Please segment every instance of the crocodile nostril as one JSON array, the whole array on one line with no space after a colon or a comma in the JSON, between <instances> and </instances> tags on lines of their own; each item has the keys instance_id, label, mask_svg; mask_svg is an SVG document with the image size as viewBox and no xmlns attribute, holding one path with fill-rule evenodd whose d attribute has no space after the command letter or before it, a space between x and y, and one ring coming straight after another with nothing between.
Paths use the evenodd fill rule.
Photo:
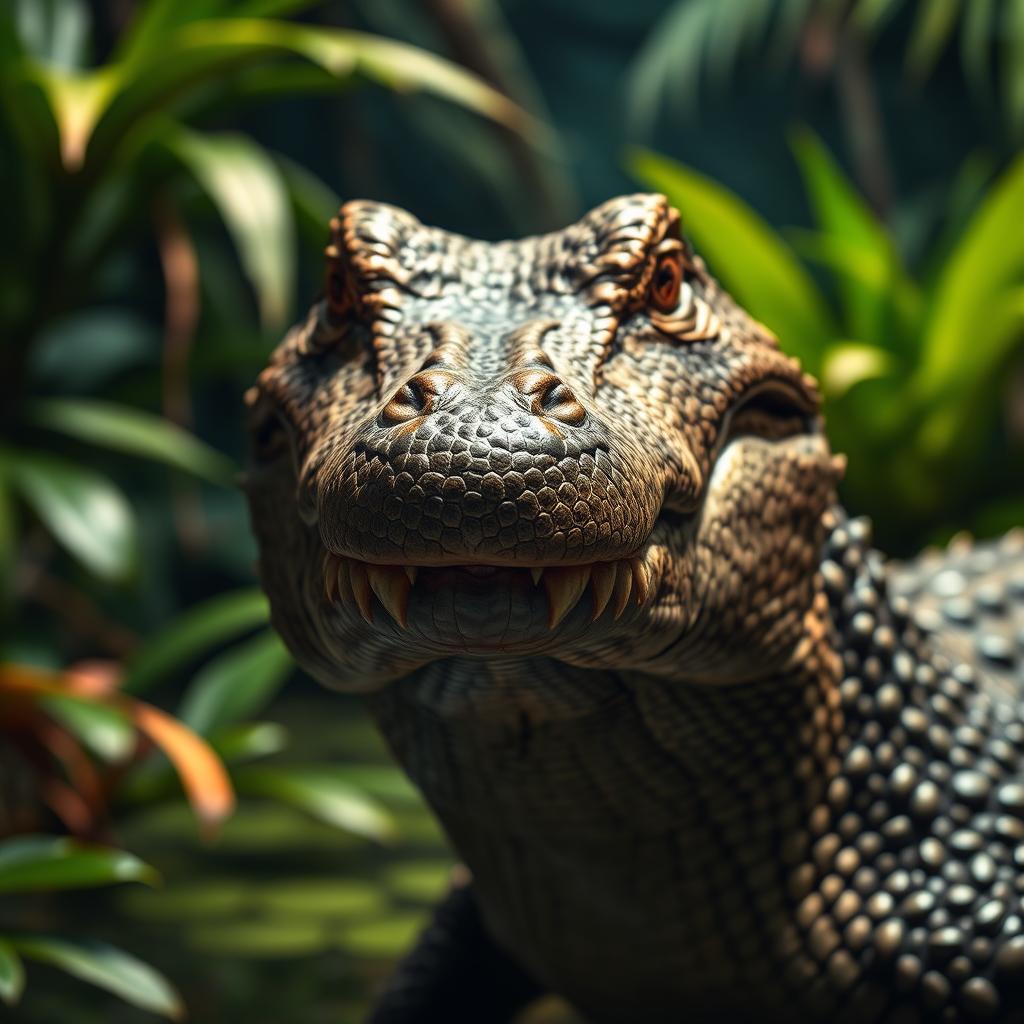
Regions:
<instances>
[{"instance_id":1,"label":"crocodile nostril","mask_svg":"<svg viewBox=\"0 0 1024 1024\"><path fill-rule=\"evenodd\" d=\"M537 399L539 398L540 414L548 418L557 420L570 425L580 425L587 415L584 409L568 386L554 377L546 387L540 390L534 399L534 405L538 404Z\"/></svg>"},{"instance_id":2,"label":"crocodile nostril","mask_svg":"<svg viewBox=\"0 0 1024 1024\"><path fill-rule=\"evenodd\" d=\"M391 424L403 423L423 415L428 411L428 397L419 381L415 377L398 389L382 411L382 416L385 421Z\"/></svg>"}]
</instances>

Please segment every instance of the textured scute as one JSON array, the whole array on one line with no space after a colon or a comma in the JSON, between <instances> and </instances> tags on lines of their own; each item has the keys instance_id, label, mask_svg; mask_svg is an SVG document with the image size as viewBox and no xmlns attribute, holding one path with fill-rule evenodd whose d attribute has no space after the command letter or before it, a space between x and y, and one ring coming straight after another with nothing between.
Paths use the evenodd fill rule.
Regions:
<instances>
[{"instance_id":1,"label":"textured scute","mask_svg":"<svg viewBox=\"0 0 1024 1024\"><path fill-rule=\"evenodd\" d=\"M918 626L934 636L936 645L951 657L975 665L1009 694L1024 692L1024 529L1009 532L998 542L975 543L965 536L955 537L946 550L930 549L912 563L894 566L894 592L910 601Z\"/></svg>"},{"instance_id":2,"label":"textured scute","mask_svg":"<svg viewBox=\"0 0 1024 1024\"><path fill-rule=\"evenodd\" d=\"M485 918L495 934L533 973L600 1022L703 1020L867 1021L1024 1020L1024 708L969 666L938 654L904 599L889 593L889 571L870 545L869 527L836 511L828 515L807 636L813 638L790 673L727 687L675 683L635 673L578 675L552 661L482 669L457 660L436 664L372 698L372 705L400 760L428 797L475 876ZM531 709L529 729L494 713L502 704Z\"/></svg>"},{"instance_id":3,"label":"textured scute","mask_svg":"<svg viewBox=\"0 0 1024 1024\"><path fill-rule=\"evenodd\" d=\"M380 203L347 203L332 225L329 296L286 336L250 394L255 452L246 486L274 623L302 665L326 685L364 693L396 756L426 796L474 877L475 899L496 946L599 1024L675 1024L682 1019L817 1022L1024 1020L1024 541L1016 534L986 546L961 541L908 565L888 565L871 546L869 525L835 506L842 466L819 427L815 386L766 332L723 293L679 235L678 216L659 195L613 199L560 233L494 245L450 235ZM678 259L685 272L674 309L649 299L663 258ZM558 609L522 567L541 566L576 603ZM590 562L623 594L599 607Z\"/></svg>"},{"instance_id":4,"label":"textured scute","mask_svg":"<svg viewBox=\"0 0 1024 1024\"><path fill-rule=\"evenodd\" d=\"M425 419L411 432L393 438L376 431L357 438L341 457L326 460L320 472L328 479L321 498L324 537L331 548L379 561L497 560L533 564L548 562L609 560L637 550L651 530L660 498L652 488L653 474L639 472L640 454L628 458L609 448L608 430L593 424L559 436L539 427L528 411L509 404L464 402Z\"/></svg>"}]
</instances>

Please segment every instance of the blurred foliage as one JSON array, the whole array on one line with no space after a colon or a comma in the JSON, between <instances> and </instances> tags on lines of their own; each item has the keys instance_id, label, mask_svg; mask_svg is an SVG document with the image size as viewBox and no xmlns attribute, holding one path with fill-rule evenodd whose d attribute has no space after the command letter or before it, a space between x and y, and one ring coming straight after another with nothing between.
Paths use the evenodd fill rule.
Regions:
<instances>
[{"instance_id":1,"label":"blurred foliage","mask_svg":"<svg viewBox=\"0 0 1024 1024\"><path fill-rule=\"evenodd\" d=\"M883 30L902 19L910 21L906 34L905 65L908 75L919 85L924 83L941 57L957 41L965 78L979 103L987 104L998 91L1008 132L1019 140L1024 130L1024 5L1017 0L746 0L742 4L712 0L678 0L654 26L645 47L636 55L630 86L631 112L645 124L650 124L661 100L667 97L682 110L693 114L698 108L704 82L721 85L741 64L757 53L779 68L798 54L814 71L843 60L843 44L868 49Z\"/></svg>"},{"instance_id":2,"label":"blurred foliage","mask_svg":"<svg viewBox=\"0 0 1024 1024\"><path fill-rule=\"evenodd\" d=\"M640 0L628 5L516 0L12 0L0 5L0 453L0 865L0 1000L17 1000L20 1018L130 1024L186 1007L192 1020L362 1021L367 1001L447 884L451 855L427 808L394 766L357 701L312 693L269 626L235 475L241 462L241 397L277 339L318 286L327 221L342 195L372 194L454 229L489 238L557 228L607 196L631 188L620 146L641 136L674 159L634 152L628 168L677 200L688 231L726 285L823 379L831 437L851 458L845 501L875 515L881 540L905 553L957 525L989 532L1022 520L1021 285L1021 164L1016 152L1024 109L1024 5L1014 0ZM802 129L784 152L785 127L814 124L829 146ZM802 223L801 192L814 226L779 232L771 223ZM567 1021L564 1007L546 1006L531 1021ZM95 985L88 999L53 968ZM758 54L782 72L765 77ZM974 112L958 96L967 80Z\"/></svg>"},{"instance_id":3,"label":"blurred foliage","mask_svg":"<svg viewBox=\"0 0 1024 1024\"><path fill-rule=\"evenodd\" d=\"M131 854L37 833L55 826L90 840L111 842L134 816L185 793L209 837L242 798L250 810L270 801L350 834L389 843L396 826L382 804L338 766L280 761L288 739L278 723L257 720L292 672L292 660L267 625L266 599L250 589L215 595L145 642L106 611L114 596L136 592L152 568L152 533L138 507L167 502L167 480L121 472L129 490L109 472L110 454L170 469L170 503L179 509L178 543L195 554L203 549L208 494L232 487L235 461L193 436L188 376L204 288L195 219L208 232L205 210L215 210L252 295L231 294L239 335L278 332L294 311L300 233L319 243L337 197L311 173L238 132L198 130L201 119L245 99L345 89L369 80L397 92L428 91L536 141L544 136L538 122L479 78L423 50L367 34L272 19L314 4L285 0L156 0L141 7L105 62L90 63L89 7L80 0L19 0L0 9L0 177L5 245L0 253L0 381L4 442L0 448L0 559L5 604L29 629L5 636L6 663L0 665L1 788L0 849L0 893L34 893L156 876ZM184 1007L164 978L134 956L103 942L25 929L41 912L38 896L0 906L0 998L16 1003L24 986L23 958L48 963L146 1009L177 1018ZM134 305L124 266L147 240L154 247L165 293L163 325L155 331ZM119 373L150 360L155 346L160 356L158 386L109 391ZM145 691L182 685L175 717L137 696ZM67 646L114 657L57 669ZM267 348L258 343L243 364L255 369ZM362 941L383 943L389 931L380 923ZM35 609L57 616L53 627Z\"/></svg>"},{"instance_id":4,"label":"blurred foliage","mask_svg":"<svg viewBox=\"0 0 1024 1024\"><path fill-rule=\"evenodd\" d=\"M1020 454L997 444L1012 410L998 400L1001 384L1024 335L1024 239L1005 227L1024 221L1024 157L1020 157L982 194L976 161L969 161L952 193L973 187L970 215L950 204L961 223L947 224L913 276L903 264L894 241L817 138L805 130L793 136L793 148L817 228L780 235L735 195L691 170L652 153L638 150L631 163L645 185L665 192L679 208L691 236L727 289L822 381L832 445L850 457L845 487L851 504L885 523L888 530L913 540L922 523L942 524L951 530L973 513L982 519L990 511L1007 518L1006 526L1024 521L1024 502L989 511L983 500L1002 501L1002 480L1011 479L1020 467ZM994 447L997 453L983 461L978 454ZM815 270L826 278L819 286Z\"/></svg>"}]
</instances>

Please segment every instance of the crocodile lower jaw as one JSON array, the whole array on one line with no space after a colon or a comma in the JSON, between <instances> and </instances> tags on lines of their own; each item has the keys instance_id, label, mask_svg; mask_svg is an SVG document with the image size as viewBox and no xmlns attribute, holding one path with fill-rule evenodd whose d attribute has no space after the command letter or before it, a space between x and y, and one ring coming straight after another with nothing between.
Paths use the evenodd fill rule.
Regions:
<instances>
[{"instance_id":1,"label":"crocodile lower jaw","mask_svg":"<svg viewBox=\"0 0 1024 1024\"><path fill-rule=\"evenodd\" d=\"M589 588L592 596L592 622L610 609L616 620L621 616L631 599L640 607L651 598L651 576L642 558L637 557L577 565L557 565L525 567L478 564L436 566L377 564L328 553L323 564L325 601L356 609L367 623L374 622L375 599L401 627L406 628L410 591L431 575L442 585L458 573L478 582L489 577L511 572L529 575L533 586L544 586L548 602L548 627L553 630L579 602Z\"/></svg>"}]
</instances>

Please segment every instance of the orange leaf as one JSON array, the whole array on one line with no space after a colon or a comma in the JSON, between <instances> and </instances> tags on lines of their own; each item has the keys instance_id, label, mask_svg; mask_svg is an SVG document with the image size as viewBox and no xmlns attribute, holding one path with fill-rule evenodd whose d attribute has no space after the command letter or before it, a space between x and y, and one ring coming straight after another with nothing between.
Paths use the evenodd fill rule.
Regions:
<instances>
[{"instance_id":1,"label":"orange leaf","mask_svg":"<svg viewBox=\"0 0 1024 1024\"><path fill-rule=\"evenodd\" d=\"M204 835L211 839L222 821L233 812L235 801L234 793L224 765L209 745L194 732L172 716L151 705L136 701L124 701L123 705L131 714L138 729L164 751L180 778L187 797L200 820Z\"/></svg>"}]
</instances>

